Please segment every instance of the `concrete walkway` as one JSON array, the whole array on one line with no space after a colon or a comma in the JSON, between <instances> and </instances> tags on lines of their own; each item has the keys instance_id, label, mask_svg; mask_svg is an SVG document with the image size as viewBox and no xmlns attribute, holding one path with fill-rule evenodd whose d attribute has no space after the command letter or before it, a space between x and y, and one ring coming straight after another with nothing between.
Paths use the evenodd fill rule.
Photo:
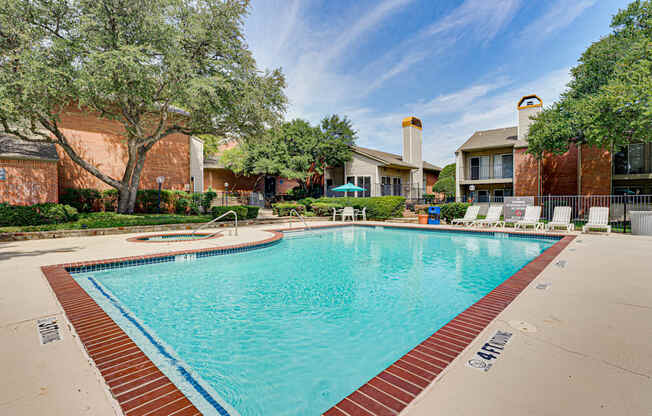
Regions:
<instances>
[{"instance_id":1,"label":"concrete walkway","mask_svg":"<svg viewBox=\"0 0 652 416\"><path fill-rule=\"evenodd\" d=\"M408 415L510 415L608 414L629 415L652 415L652 273L652 238L615 235L580 236L558 258L568 262L563 268L551 264L479 337L404 413ZM181 249L204 248L265 239L269 225L240 228L240 236L181 243L130 243L125 240L134 234L0 243L0 397L0 415L118 415L120 411L79 343L67 327L62 328L63 340L41 346L37 334L36 319L53 316L64 322L61 310L40 270L42 265L164 252ZM488 373L466 367L465 362L499 329L514 333L503 353ZM535 289L535 283L552 283L545 289ZM528 333L518 328L530 328Z\"/></svg>"}]
</instances>

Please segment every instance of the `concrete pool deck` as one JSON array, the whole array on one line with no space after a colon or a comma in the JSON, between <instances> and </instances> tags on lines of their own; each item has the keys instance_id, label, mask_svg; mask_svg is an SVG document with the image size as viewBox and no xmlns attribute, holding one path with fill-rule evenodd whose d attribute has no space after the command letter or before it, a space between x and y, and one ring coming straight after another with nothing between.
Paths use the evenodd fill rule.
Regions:
<instances>
[{"instance_id":1,"label":"concrete pool deck","mask_svg":"<svg viewBox=\"0 0 652 416\"><path fill-rule=\"evenodd\" d=\"M550 264L470 345L444 372L401 413L410 415L451 414L601 414L643 415L652 413L652 324L652 268L649 257L652 252L652 238L612 235L581 235L554 260L566 260L565 268ZM4 370L0 379L0 414L15 415L45 414L78 415L105 415L122 414L94 366L69 328L62 328L63 340L40 346L35 320L56 315L63 323L63 313L39 267L45 265L167 252L185 249L208 248L265 239L271 235L263 230L277 227L268 225L241 227L239 237L226 236L219 239L151 244L128 243L126 239L140 234L9 242L0 245L0 367ZM487 373L464 365L498 329L514 333L503 353ZM551 283L544 289L535 289L536 283ZM536 332L525 332L517 328L536 328Z\"/></svg>"}]
</instances>

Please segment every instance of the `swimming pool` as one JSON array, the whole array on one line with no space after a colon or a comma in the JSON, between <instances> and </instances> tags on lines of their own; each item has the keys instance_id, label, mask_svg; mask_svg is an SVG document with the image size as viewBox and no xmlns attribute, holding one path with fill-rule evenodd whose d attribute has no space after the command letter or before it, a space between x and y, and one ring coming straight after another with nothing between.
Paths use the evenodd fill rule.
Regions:
<instances>
[{"instance_id":1,"label":"swimming pool","mask_svg":"<svg viewBox=\"0 0 652 416\"><path fill-rule=\"evenodd\" d=\"M234 254L74 274L75 279L137 343L150 357L204 413L309 415L319 415L388 366L553 244L556 240L488 233L436 232L372 227L345 227L287 236L279 243L265 248Z\"/></svg>"}]
</instances>

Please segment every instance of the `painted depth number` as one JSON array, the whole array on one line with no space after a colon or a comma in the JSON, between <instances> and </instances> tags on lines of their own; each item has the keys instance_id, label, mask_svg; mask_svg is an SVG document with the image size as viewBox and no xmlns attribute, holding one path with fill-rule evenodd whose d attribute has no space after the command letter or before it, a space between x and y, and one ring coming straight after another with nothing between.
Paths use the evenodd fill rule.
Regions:
<instances>
[{"instance_id":1,"label":"painted depth number","mask_svg":"<svg viewBox=\"0 0 652 416\"><path fill-rule=\"evenodd\" d=\"M467 365L469 367L487 372L493 365L493 361L499 357L513 334L508 332L501 331L497 331L495 335L487 342L476 353L472 359L468 360Z\"/></svg>"}]
</instances>

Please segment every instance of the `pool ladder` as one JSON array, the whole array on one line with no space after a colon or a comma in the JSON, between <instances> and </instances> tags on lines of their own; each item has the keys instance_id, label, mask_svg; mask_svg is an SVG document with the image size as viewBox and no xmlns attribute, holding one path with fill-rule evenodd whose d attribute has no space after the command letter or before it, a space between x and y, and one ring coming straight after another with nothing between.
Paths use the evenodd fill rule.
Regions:
<instances>
[{"instance_id":1,"label":"pool ladder","mask_svg":"<svg viewBox=\"0 0 652 416\"><path fill-rule=\"evenodd\" d=\"M194 236L198 231L207 226L221 219L229 214L233 214L235 218L235 230L234 235L238 237L238 221L237 214L234 210L230 210L210 221L201 225L201 226L194 230L192 234ZM226 230L219 230L214 233L209 235L207 238L213 237L214 236L225 231Z\"/></svg>"},{"instance_id":2,"label":"pool ladder","mask_svg":"<svg viewBox=\"0 0 652 416\"><path fill-rule=\"evenodd\" d=\"M290 218L294 213L297 217L297 218L301 220L301 221L304 225L305 229L309 231L315 235L320 235L316 233L315 233L310 226L308 226L307 222L306 222L304 217L295 210L297 209L291 209L290 214ZM288 227L291 227L291 222L292 221L288 222Z\"/></svg>"}]
</instances>

